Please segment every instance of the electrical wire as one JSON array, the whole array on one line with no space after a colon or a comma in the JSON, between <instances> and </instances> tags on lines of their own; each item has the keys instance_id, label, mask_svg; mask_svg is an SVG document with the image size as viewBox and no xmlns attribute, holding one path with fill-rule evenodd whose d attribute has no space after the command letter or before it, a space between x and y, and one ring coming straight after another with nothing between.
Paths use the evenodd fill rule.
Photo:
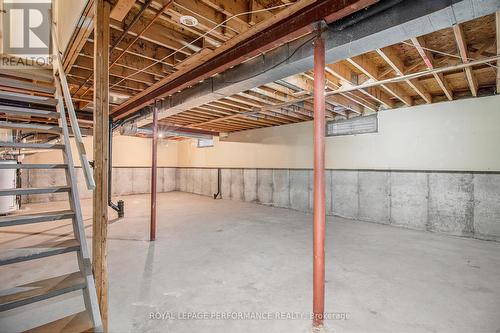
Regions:
<instances>
[{"instance_id":1,"label":"electrical wire","mask_svg":"<svg viewBox=\"0 0 500 333\"><path fill-rule=\"evenodd\" d=\"M224 79L224 83L234 84L237 83L253 78L260 75L264 74L269 71L276 68L285 63L295 55L297 51L313 40L318 36L315 35L305 41L295 48L295 50L286 58L285 59L269 68L245 78L235 81L225 81Z\"/></svg>"},{"instance_id":2,"label":"electrical wire","mask_svg":"<svg viewBox=\"0 0 500 333\"><path fill-rule=\"evenodd\" d=\"M176 54L187 47L194 44L194 43L203 38L218 28L235 18L246 15L272 10L296 4L293 2L290 3L286 3L281 5L274 6L269 8L265 8L236 14L228 18L215 26L189 43L176 50L172 53L166 56L160 60L157 60L151 64L144 68L123 78L111 86L110 88L112 88L129 78L140 73L141 73L157 64L162 62L168 58Z\"/></svg>"}]
</instances>

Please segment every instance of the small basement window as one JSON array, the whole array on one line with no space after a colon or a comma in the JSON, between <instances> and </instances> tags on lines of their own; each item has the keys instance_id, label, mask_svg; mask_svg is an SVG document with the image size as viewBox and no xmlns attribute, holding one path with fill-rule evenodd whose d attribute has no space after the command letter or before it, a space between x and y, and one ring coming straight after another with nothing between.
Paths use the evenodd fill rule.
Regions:
<instances>
[{"instance_id":1,"label":"small basement window","mask_svg":"<svg viewBox=\"0 0 500 333\"><path fill-rule=\"evenodd\" d=\"M198 139L197 147L199 148L203 148L212 147L214 146L214 142L213 138L211 139Z\"/></svg>"},{"instance_id":2,"label":"small basement window","mask_svg":"<svg viewBox=\"0 0 500 333\"><path fill-rule=\"evenodd\" d=\"M341 120L336 120L327 122L326 136L335 136L352 135L370 133L378 133L378 120L377 113L369 116L361 116L349 119Z\"/></svg>"}]
</instances>

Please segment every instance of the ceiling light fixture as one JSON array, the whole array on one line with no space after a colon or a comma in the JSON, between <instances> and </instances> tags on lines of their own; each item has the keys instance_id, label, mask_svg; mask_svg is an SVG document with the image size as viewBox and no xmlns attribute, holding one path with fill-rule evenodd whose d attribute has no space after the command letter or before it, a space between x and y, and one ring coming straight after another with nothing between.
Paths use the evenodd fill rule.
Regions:
<instances>
[{"instance_id":1,"label":"ceiling light fixture","mask_svg":"<svg viewBox=\"0 0 500 333\"><path fill-rule=\"evenodd\" d=\"M198 21L195 17L187 15L184 15L180 17L180 23L186 26L191 27L197 26L199 22Z\"/></svg>"}]
</instances>

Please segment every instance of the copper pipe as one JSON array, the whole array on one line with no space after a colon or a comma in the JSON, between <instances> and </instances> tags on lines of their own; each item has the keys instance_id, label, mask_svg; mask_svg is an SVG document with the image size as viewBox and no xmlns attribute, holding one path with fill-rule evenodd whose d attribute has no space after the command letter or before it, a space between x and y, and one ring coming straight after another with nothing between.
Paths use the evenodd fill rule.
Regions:
<instances>
[{"instance_id":1,"label":"copper pipe","mask_svg":"<svg viewBox=\"0 0 500 333\"><path fill-rule=\"evenodd\" d=\"M156 198L157 194L157 152L158 130L158 108L155 102L153 113L153 126L152 149L152 156L151 189L151 209L150 232L150 241L155 241L156 237L156 216L157 218L156 210L156 206L157 202Z\"/></svg>"},{"instance_id":2,"label":"copper pipe","mask_svg":"<svg viewBox=\"0 0 500 333\"><path fill-rule=\"evenodd\" d=\"M323 325L324 309L325 279L325 255L324 251L325 235L325 221L326 217L325 202L325 98L325 47L323 38L319 35L314 42L314 141L313 145L314 157L314 179L313 192L314 196L313 215L313 319L313 327L319 327Z\"/></svg>"}]
</instances>

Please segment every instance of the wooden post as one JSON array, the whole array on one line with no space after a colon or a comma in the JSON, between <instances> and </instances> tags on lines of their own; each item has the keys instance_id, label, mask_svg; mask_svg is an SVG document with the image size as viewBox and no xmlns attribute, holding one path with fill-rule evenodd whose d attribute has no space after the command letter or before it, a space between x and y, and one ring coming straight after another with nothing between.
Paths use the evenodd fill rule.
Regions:
<instances>
[{"instance_id":1,"label":"wooden post","mask_svg":"<svg viewBox=\"0 0 500 333\"><path fill-rule=\"evenodd\" d=\"M157 103L155 103L153 111L153 126L152 149L152 153L151 192L151 205L150 228L150 241L155 241L156 237L156 214L157 180L157 153L158 131L158 110Z\"/></svg>"},{"instance_id":2,"label":"wooden post","mask_svg":"<svg viewBox=\"0 0 500 333\"><path fill-rule=\"evenodd\" d=\"M94 58L94 112L93 129L94 173L96 185L93 195L93 242L92 246L93 268L95 278L97 295L104 329L107 333L108 321L108 287L107 264L107 254L108 198L109 126L109 52L110 30L109 32L110 3L105 0L95 0Z\"/></svg>"}]
</instances>

